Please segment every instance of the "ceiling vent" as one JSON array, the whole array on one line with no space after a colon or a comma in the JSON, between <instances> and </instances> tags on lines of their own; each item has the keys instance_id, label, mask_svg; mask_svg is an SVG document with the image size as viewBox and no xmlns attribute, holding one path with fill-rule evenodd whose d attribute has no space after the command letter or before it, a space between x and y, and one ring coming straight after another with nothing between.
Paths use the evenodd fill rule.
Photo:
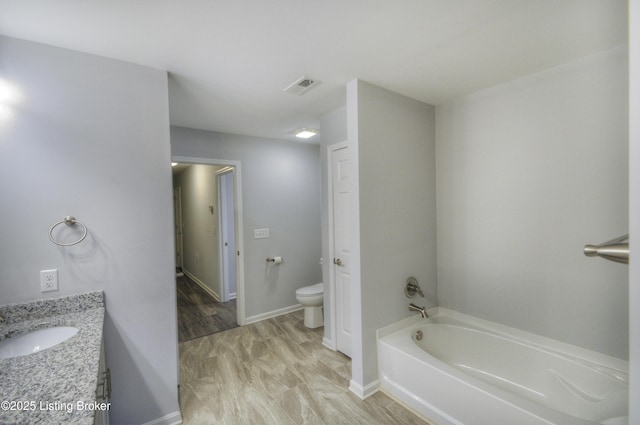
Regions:
<instances>
[{"instance_id":1,"label":"ceiling vent","mask_svg":"<svg viewBox=\"0 0 640 425\"><path fill-rule=\"evenodd\" d=\"M320 84L320 80L315 80L306 76L303 76L287 87L283 91L283 92L294 95L300 96L319 84Z\"/></svg>"}]
</instances>

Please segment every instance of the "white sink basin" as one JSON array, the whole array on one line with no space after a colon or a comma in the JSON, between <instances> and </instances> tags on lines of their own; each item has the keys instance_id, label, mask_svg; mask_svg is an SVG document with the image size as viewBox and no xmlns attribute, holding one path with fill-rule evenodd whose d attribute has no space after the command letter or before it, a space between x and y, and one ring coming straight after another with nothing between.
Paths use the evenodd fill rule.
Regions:
<instances>
[{"instance_id":1,"label":"white sink basin","mask_svg":"<svg viewBox=\"0 0 640 425\"><path fill-rule=\"evenodd\" d=\"M72 337L78 332L78 328L62 326L37 330L17 336L8 338L0 341L0 358L5 359L27 355L50 348Z\"/></svg>"}]
</instances>

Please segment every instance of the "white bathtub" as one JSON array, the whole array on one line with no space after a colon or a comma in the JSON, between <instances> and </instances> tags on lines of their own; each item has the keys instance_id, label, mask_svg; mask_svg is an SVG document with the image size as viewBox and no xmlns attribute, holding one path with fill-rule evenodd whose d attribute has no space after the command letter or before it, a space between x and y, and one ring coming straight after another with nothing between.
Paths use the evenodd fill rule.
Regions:
<instances>
[{"instance_id":1,"label":"white bathtub","mask_svg":"<svg viewBox=\"0 0 640 425\"><path fill-rule=\"evenodd\" d=\"M382 329L378 331L378 367L382 390L440 425L454 424L477 425L545 424L568 425L602 424L615 425L627 424L628 388L628 362L598 353L448 310L440 308L428 311L433 317L425 320L416 316ZM420 330L423 338L419 342L415 335Z\"/></svg>"}]
</instances>

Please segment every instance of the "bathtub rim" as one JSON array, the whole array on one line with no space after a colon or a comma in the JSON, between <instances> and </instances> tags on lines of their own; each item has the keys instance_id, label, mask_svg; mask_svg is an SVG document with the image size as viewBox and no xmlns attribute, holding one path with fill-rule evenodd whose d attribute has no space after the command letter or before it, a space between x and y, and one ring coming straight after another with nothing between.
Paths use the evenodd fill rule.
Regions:
<instances>
[{"instance_id":1,"label":"bathtub rim","mask_svg":"<svg viewBox=\"0 0 640 425\"><path fill-rule=\"evenodd\" d=\"M451 319L473 329L497 334L501 337L548 351L566 356L579 361L584 361L617 371L625 375L624 382L629 383L629 361L585 348L573 345L565 342L479 318L442 307L434 307L427 310L430 318L424 319L418 315L414 315L378 329L376 333L378 340L406 328L412 328L423 323L433 323L433 319L441 317Z\"/></svg>"}]
</instances>

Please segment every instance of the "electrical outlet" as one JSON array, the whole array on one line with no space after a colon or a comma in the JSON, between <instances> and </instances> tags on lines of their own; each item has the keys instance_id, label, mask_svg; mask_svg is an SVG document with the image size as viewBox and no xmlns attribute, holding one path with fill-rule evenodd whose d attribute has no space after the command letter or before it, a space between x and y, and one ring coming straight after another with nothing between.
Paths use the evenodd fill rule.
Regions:
<instances>
[{"instance_id":1,"label":"electrical outlet","mask_svg":"<svg viewBox=\"0 0 640 425\"><path fill-rule=\"evenodd\" d=\"M56 268L51 270L44 270L40 271L41 292L57 291L59 289L58 282L58 272Z\"/></svg>"}]
</instances>

